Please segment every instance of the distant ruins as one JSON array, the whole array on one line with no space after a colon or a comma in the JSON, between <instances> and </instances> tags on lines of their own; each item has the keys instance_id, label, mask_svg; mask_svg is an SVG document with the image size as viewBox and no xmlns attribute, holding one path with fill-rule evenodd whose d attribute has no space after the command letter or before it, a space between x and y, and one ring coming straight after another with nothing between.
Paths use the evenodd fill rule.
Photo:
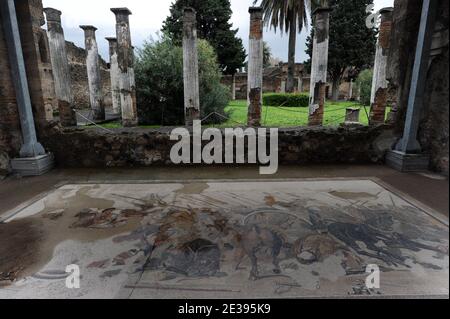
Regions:
<instances>
[{"instance_id":1,"label":"distant ruins","mask_svg":"<svg viewBox=\"0 0 450 319\"><path fill-rule=\"evenodd\" d=\"M286 93L287 72L288 64L282 62L278 65L270 66L263 69L263 93ZM310 82L311 77L305 68L304 64L300 63L296 63L294 74L294 83L295 93L302 93L309 94ZM234 99L239 100L247 99L247 73L244 68L235 74L235 94ZM339 100L359 100L358 91L355 85L346 77L344 77L344 81L341 83L339 91ZM222 83L232 90L233 84L233 77L230 75L222 75ZM327 98L331 98L332 92L332 84L328 81L326 85L326 94Z\"/></svg>"}]
</instances>

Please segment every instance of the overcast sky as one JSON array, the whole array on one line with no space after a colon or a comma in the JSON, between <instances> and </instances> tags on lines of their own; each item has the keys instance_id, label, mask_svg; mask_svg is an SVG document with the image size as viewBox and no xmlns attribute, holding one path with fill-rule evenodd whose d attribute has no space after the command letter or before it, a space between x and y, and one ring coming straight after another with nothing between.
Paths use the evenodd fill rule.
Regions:
<instances>
[{"instance_id":1,"label":"overcast sky","mask_svg":"<svg viewBox=\"0 0 450 319\"><path fill-rule=\"evenodd\" d=\"M114 7L127 7L134 13L130 18L133 46L140 47L145 40L151 37L156 38L157 32L161 29L162 23L169 14L170 5L174 0L152 0L148 1L138 0L43 0L44 7L52 7L61 10L66 39L73 42L79 46L84 48L84 38L83 31L77 26L82 25L93 25L98 28L97 37L100 53L108 61L108 46L104 37L115 36L115 19L113 13L108 9ZM243 39L245 48L248 44L249 22L248 8L254 0L231 0L233 13L232 22L235 28L239 28L239 36ZM271 31L266 31L264 37L272 49L273 56L286 61L287 55L288 37ZM307 32L305 31L298 37L296 62L301 62L306 59L305 44ZM392 6L394 0L375 0L375 5L377 10L383 7Z\"/></svg>"}]
</instances>

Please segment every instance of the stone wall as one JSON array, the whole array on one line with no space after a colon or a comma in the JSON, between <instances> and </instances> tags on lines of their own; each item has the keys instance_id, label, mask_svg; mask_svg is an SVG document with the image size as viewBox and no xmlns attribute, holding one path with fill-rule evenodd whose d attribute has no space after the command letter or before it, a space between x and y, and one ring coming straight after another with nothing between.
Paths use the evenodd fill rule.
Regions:
<instances>
[{"instance_id":1,"label":"stone wall","mask_svg":"<svg viewBox=\"0 0 450 319\"><path fill-rule=\"evenodd\" d=\"M89 91L87 74L86 63L86 53L84 49L77 46L74 43L66 41L67 52L71 73L72 91L74 95L74 107L77 109L86 109L90 107ZM100 58L100 65L102 81L104 103L106 107L112 107L111 86L109 69L109 65L104 59Z\"/></svg>"},{"instance_id":2,"label":"stone wall","mask_svg":"<svg viewBox=\"0 0 450 319\"><path fill-rule=\"evenodd\" d=\"M449 20L449 0L435 0L440 1L433 42L433 49L431 55L430 68L427 75L427 84L419 139L424 151L431 154L431 169L448 175L449 169L449 129L448 114L449 110L448 83L449 76L448 71L449 44L448 40ZM393 114L396 134L403 132L410 88L411 77L414 60L414 52L416 47L422 4L422 0L396 0L393 16L393 28L391 38L391 48L388 63L388 76L390 93L394 98L394 105L398 110Z\"/></svg>"},{"instance_id":3,"label":"stone wall","mask_svg":"<svg viewBox=\"0 0 450 319\"><path fill-rule=\"evenodd\" d=\"M46 148L55 154L57 165L61 167L81 167L94 168L140 166L165 165L171 165L170 151L175 142L170 141L170 128L158 129L122 129L109 133L99 129L62 129L56 126L40 138ZM395 139L385 126L371 127L353 126L355 127L327 128L309 128L281 129L279 133L280 164L337 163L374 163L383 162L385 151L391 147Z\"/></svg>"}]
</instances>

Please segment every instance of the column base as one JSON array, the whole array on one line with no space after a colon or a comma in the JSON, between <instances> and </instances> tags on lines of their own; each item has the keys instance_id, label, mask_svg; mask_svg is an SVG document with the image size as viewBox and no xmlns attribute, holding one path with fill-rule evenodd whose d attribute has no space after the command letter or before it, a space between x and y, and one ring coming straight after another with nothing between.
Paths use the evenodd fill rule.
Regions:
<instances>
[{"instance_id":1,"label":"column base","mask_svg":"<svg viewBox=\"0 0 450 319\"><path fill-rule=\"evenodd\" d=\"M39 176L44 174L50 171L54 166L54 156L51 154L43 155L31 158L18 158L11 160L11 166L13 173L26 177L27 176Z\"/></svg>"},{"instance_id":2,"label":"column base","mask_svg":"<svg viewBox=\"0 0 450 319\"><path fill-rule=\"evenodd\" d=\"M138 120L126 120L122 119L122 126L125 127L129 127L127 128L133 127L137 127L139 123L138 124Z\"/></svg>"},{"instance_id":3,"label":"column base","mask_svg":"<svg viewBox=\"0 0 450 319\"><path fill-rule=\"evenodd\" d=\"M430 159L429 155L425 154L409 154L398 151L388 151L386 158L386 162L387 166L402 172L415 172L426 171L429 169Z\"/></svg>"}]
</instances>

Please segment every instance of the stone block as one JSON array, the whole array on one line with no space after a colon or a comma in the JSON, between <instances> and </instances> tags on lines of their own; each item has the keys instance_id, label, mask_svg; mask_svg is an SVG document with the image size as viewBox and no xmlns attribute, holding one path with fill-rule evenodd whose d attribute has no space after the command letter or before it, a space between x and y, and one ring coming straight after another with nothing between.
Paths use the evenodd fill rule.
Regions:
<instances>
[{"instance_id":1,"label":"stone block","mask_svg":"<svg viewBox=\"0 0 450 319\"><path fill-rule=\"evenodd\" d=\"M391 151L387 153L386 160L386 164L390 167L399 171L404 172L415 172L426 171L429 169L430 161L430 156L426 154L408 154L398 151Z\"/></svg>"},{"instance_id":2,"label":"stone block","mask_svg":"<svg viewBox=\"0 0 450 319\"><path fill-rule=\"evenodd\" d=\"M47 154L45 155L39 156L32 158L16 158L11 161L12 172L21 176L39 176L44 174L50 171L54 166L54 158L52 154Z\"/></svg>"}]
</instances>

